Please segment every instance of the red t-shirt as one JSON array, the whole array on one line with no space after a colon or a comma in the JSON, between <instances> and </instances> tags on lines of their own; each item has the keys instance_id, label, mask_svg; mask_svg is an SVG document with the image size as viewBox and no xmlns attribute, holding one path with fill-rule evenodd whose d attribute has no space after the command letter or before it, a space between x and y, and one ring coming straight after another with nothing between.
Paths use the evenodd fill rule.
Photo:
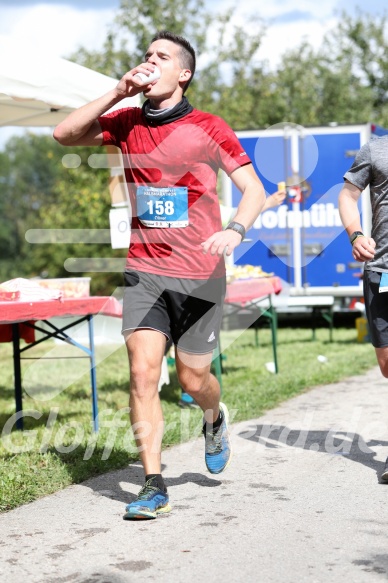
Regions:
<instances>
[{"instance_id":1,"label":"red t-shirt","mask_svg":"<svg viewBox=\"0 0 388 583\"><path fill-rule=\"evenodd\" d=\"M131 240L127 258L126 268L166 276L195 279L207 279L211 277L222 277L225 272L224 258L202 253L201 243L214 233L222 229L219 203L216 188L219 167L229 174L239 167L251 162L231 128L219 117L196 110L173 122L158 126L148 122L139 108L125 108L98 118L103 134L103 145L116 145L122 151L128 188L132 210ZM137 217L137 188L143 186L159 188L187 187L188 197L188 226L177 228L161 228L145 226Z\"/></svg>"}]
</instances>

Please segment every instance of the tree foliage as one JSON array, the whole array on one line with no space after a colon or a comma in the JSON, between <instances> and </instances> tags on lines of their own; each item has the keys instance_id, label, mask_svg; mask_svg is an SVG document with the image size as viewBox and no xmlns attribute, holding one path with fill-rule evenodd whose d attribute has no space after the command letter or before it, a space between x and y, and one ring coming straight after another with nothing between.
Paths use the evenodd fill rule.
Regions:
<instances>
[{"instance_id":1,"label":"tree foliage","mask_svg":"<svg viewBox=\"0 0 388 583\"><path fill-rule=\"evenodd\" d=\"M283 56L278 66L272 69L260 57L261 40L272 31L257 15L252 15L247 26L235 21L233 8L216 13L207 10L205 0L122 0L114 22L110 25L100 51L91 52L81 47L72 60L117 79L144 59L143 55L156 31L164 29L186 36L197 50L198 60L197 72L188 91L188 97L196 107L221 116L236 130L265 128L285 121L307 126L319 126L334 122L342 124L372 122L388 127L388 27L387 15L378 20L360 11L353 16L341 14L338 25L332 30L317 51L305 41ZM63 263L69 257L108 257L125 255L125 251L115 253L108 244L58 244L32 245L25 240L27 229L45 228L109 229L108 218L110 203L107 170L92 170L86 162L93 149L77 148L70 150L81 157L82 163L79 168L67 169L62 163L62 157L70 151L57 145L51 137L29 134L22 138L14 138L9 141L5 152L0 152L0 280L21 276L35 276L44 272L51 277L67 275ZM94 292L110 293L112 287L122 283L119 274L93 275Z\"/></svg>"},{"instance_id":2,"label":"tree foliage","mask_svg":"<svg viewBox=\"0 0 388 583\"><path fill-rule=\"evenodd\" d=\"M260 48L264 35L271 35L271 28L256 14L251 14L244 25L234 23L235 8L221 9L218 13L207 11L205 1L179 0L123 0L100 54L82 50L73 56L78 62L119 78L128 70L143 60L143 55L155 31L163 29L171 30L188 38L197 50L199 66L188 93L189 97L196 107L222 116L235 130L261 128L285 121L306 125L324 125L330 122L345 123L360 123L372 121L381 125L388 125L388 65L386 57L388 49L387 17L376 19L360 10L353 16L342 12L336 27L329 34L318 51L303 40L295 49L284 54L278 66L273 71L260 57Z\"/></svg>"},{"instance_id":3,"label":"tree foliage","mask_svg":"<svg viewBox=\"0 0 388 583\"><path fill-rule=\"evenodd\" d=\"M100 72L119 79L127 71L144 61L144 54L157 30L171 30L177 34L186 35L201 52L206 45L206 39L207 29L213 17L204 9L205 4L204 0L121 0L121 5L113 22L108 29L107 37L100 52L94 51L90 52L83 48L78 51L71 58L77 62Z\"/></svg>"},{"instance_id":4,"label":"tree foliage","mask_svg":"<svg viewBox=\"0 0 388 583\"><path fill-rule=\"evenodd\" d=\"M49 242L35 243L28 242L28 231L41 230L43 238L47 238L48 232L54 229L66 232L70 229L100 229L109 231L109 211L111 204L109 190L109 170L91 168L88 164L88 158L96 150L82 147L72 148L71 153L79 157L81 164L72 169L63 164L63 157L69 154L69 149L61 146L49 136L29 134L23 137L14 137L8 143L6 153L1 153L0 160L1 184L2 193L0 199L0 248L1 252L0 277L2 281L15 277L64 277L69 275L63 264L70 257L108 257L124 255L113 251L102 233L102 243L81 244L77 242L65 243L56 240L55 232ZM112 293L111 288L121 284L120 275L93 276L93 285L99 292Z\"/></svg>"},{"instance_id":5,"label":"tree foliage","mask_svg":"<svg viewBox=\"0 0 388 583\"><path fill-rule=\"evenodd\" d=\"M388 49L388 11L380 20L358 10L355 16L351 16L343 12L340 17L338 26L327 36L325 49L327 53L333 52L342 69L347 69L350 73L353 83L353 93L367 93L370 101L370 112L373 116L373 120L384 126L388 126L388 63L387 59Z\"/></svg>"}]
</instances>

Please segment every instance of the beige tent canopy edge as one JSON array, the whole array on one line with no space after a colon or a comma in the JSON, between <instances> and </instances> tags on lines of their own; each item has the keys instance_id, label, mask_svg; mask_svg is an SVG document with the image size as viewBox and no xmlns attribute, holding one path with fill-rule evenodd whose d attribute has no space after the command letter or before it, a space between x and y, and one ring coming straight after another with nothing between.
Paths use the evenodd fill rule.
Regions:
<instances>
[{"instance_id":1,"label":"beige tent canopy edge","mask_svg":"<svg viewBox=\"0 0 388 583\"><path fill-rule=\"evenodd\" d=\"M12 126L25 127L53 127L61 121L73 110L97 98L110 90L117 84L118 80L59 57L51 56L48 48L47 52L29 46L27 50L10 37L0 36L0 127ZM116 148L108 147L108 157L111 168L110 191L113 206L128 203L121 154ZM139 96L122 101L112 109L139 105Z\"/></svg>"}]
</instances>

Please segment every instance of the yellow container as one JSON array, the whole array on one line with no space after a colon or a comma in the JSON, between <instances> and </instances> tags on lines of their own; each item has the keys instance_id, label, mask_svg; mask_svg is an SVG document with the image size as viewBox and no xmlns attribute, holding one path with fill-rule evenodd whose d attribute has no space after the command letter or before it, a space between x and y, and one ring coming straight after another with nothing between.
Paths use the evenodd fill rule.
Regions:
<instances>
[{"instance_id":1,"label":"yellow container","mask_svg":"<svg viewBox=\"0 0 388 583\"><path fill-rule=\"evenodd\" d=\"M355 322L357 333L357 342L361 343L370 341L369 340L369 331L368 326L367 319L363 317L358 317L360 318L356 318Z\"/></svg>"}]
</instances>

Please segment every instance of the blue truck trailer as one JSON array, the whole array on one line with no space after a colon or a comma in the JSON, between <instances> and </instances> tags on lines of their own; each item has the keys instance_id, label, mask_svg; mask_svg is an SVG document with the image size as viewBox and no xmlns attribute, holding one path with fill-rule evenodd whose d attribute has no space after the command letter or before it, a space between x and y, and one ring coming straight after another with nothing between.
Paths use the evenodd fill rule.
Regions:
<instances>
[{"instance_id":1,"label":"blue truck trailer","mask_svg":"<svg viewBox=\"0 0 388 583\"><path fill-rule=\"evenodd\" d=\"M343 175L350 168L359 149L372 137L387 134L387 130L372 124L350 125L335 125L306 128L293 124L284 123L265 130L237 132L238 138L251 159L268 195L276 191L278 183L286 182L287 196L285 203L262 213L247 234L247 241L236 249L233 260L236 265L248 264L262 267L265 272L273 272L289 284L294 292L329 293L335 296L360 296L360 275L362 265L354 261L348 239L340 220L338 208L338 196L343 184ZM223 190L224 205L236 208L241 196L230 180L226 178ZM369 192L365 191L359 201L364 232L370 233L370 214Z\"/></svg>"}]
</instances>

